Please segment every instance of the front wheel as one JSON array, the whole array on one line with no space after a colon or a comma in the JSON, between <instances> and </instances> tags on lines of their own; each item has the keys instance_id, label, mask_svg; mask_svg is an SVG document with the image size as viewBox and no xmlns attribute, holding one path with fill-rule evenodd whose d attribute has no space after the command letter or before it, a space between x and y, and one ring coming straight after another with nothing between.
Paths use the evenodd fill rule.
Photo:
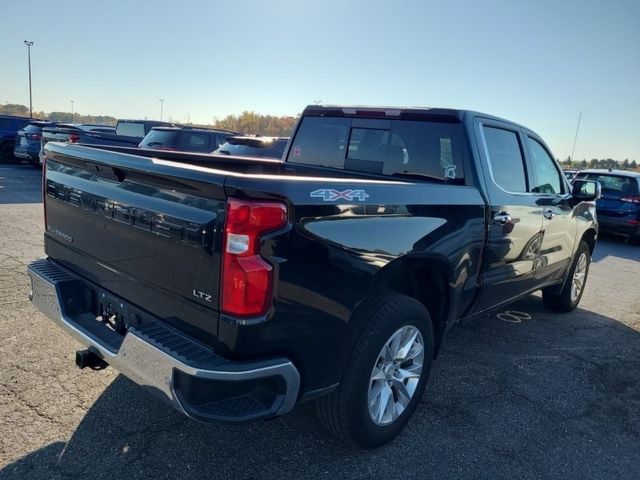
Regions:
<instances>
[{"instance_id":1,"label":"front wheel","mask_svg":"<svg viewBox=\"0 0 640 480\"><path fill-rule=\"evenodd\" d=\"M415 299L400 294L391 293L380 296L365 309L361 316L369 319L355 346L339 387L330 394L317 400L316 407L320 420L333 434L350 443L366 448L374 448L390 441L400 433L417 407L427 381L433 357L433 333L430 316L426 308Z\"/></svg>"},{"instance_id":2,"label":"front wheel","mask_svg":"<svg viewBox=\"0 0 640 480\"><path fill-rule=\"evenodd\" d=\"M590 264L591 260L591 252L587 242L581 241L576 252L565 283L560 293L553 293L549 290L543 290L543 303L548 307L554 310L562 312L569 312L573 310L577 307L584 292Z\"/></svg>"}]
</instances>

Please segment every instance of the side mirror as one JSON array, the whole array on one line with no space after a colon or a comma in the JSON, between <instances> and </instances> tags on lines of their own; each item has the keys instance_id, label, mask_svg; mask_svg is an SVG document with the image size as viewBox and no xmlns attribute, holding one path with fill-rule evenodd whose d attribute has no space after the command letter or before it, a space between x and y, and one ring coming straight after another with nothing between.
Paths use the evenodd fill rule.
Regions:
<instances>
[{"instance_id":1,"label":"side mirror","mask_svg":"<svg viewBox=\"0 0 640 480\"><path fill-rule=\"evenodd\" d=\"M600 183L596 181L588 180L575 179L572 184L572 196L577 199L583 201L594 201L598 200L601 196L601 187Z\"/></svg>"}]
</instances>

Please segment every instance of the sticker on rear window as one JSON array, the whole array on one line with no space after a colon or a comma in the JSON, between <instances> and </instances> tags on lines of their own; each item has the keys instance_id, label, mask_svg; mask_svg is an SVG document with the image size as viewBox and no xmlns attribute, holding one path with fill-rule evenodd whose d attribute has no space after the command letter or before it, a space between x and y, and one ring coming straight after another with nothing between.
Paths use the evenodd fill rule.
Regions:
<instances>
[{"instance_id":1,"label":"sticker on rear window","mask_svg":"<svg viewBox=\"0 0 640 480\"><path fill-rule=\"evenodd\" d=\"M454 165L447 165L445 168L445 175L444 173L445 178L454 179L456 179L456 166Z\"/></svg>"},{"instance_id":2,"label":"sticker on rear window","mask_svg":"<svg viewBox=\"0 0 640 480\"><path fill-rule=\"evenodd\" d=\"M300 146L294 146L293 151L293 156L296 158L300 158L302 153L302 150Z\"/></svg>"}]
</instances>

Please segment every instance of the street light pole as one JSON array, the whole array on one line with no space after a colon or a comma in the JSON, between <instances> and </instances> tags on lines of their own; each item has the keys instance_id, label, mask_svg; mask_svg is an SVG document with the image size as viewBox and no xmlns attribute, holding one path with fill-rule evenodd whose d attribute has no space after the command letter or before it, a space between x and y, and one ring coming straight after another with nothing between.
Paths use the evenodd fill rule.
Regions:
<instances>
[{"instance_id":1,"label":"street light pole","mask_svg":"<svg viewBox=\"0 0 640 480\"><path fill-rule=\"evenodd\" d=\"M165 100L166 99L159 99L160 105L160 121L162 121L163 117L163 104Z\"/></svg>"},{"instance_id":2,"label":"street light pole","mask_svg":"<svg viewBox=\"0 0 640 480\"><path fill-rule=\"evenodd\" d=\"M30 109L29 107L30 113L30 118L32 118L33 117L32 112L32 89L31 68L30 53L30 49L34 44L34 42L25 40L24 43L27 46L28 50L28 60L29 82L29 97L30 103L29 101Z\"/></svg>"},{"instance_id":3,"label":"street light pole","mask_svg":"<svg viewBox=\"0 0 640 480\"><path fill-rule=\"evenodd\" d=\"M72 124L74 121L74 100L69 101L71 102L71 106L72 120Z\"/></svg>"}]
</instances>

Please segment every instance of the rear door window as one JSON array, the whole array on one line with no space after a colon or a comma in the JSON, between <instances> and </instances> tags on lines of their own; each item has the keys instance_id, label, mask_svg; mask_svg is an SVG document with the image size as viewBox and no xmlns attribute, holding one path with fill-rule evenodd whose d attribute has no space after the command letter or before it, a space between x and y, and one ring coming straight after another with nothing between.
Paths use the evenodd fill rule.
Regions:
<instances>
[{"instance_id":1,"label":"rear door window","mask_svg":"<svg viewBox=\"0 0 640 480\"><path fill-rule=\"evenodd\" d=\"M483 135L485 140L491 173L494 182L505 191L518 193L527 192L527 184L521 143L517 132L509 130L485 125L482 127Z\"/></svg>"},{"instance_id":2,"label":"rear door window","mask_svg":"<svg viewBox=\"0 0 640 480\"><path fill-rule=\"evenodd\" d=\"M380 120L356 118L304 117L288 154L287 161L362 172L387 175L412 174L443 179L464 180L461 126L459 124L422 121L392 120Z\"/></svg>"}]
</instances>

